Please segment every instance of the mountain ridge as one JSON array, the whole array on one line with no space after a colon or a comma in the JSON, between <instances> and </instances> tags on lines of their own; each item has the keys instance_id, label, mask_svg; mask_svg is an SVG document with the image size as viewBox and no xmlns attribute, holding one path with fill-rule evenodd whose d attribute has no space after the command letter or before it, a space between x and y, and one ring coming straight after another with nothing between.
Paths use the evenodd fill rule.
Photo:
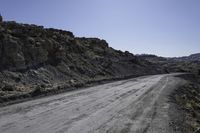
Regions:
<instances>
[{"instance_id":1,"label":"mountain ridge","mask_svg":"<svg viewBox=\"0 0 200 133\"><path fill-rule=\"evenodd\" d=\"M173 58L174 60L183 61L200 61L200 53L194 53L196 54L192 54L188 56L179 57L175 57Z\"/></svg>"}]
</instances>

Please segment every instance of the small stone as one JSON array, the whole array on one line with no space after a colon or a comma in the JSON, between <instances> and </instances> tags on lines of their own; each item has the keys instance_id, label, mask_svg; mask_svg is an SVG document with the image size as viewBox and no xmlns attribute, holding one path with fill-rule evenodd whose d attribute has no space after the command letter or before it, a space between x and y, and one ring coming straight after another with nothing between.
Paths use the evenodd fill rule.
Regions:
<instances>
[{"instance_id":1,"label":"small stone","mask_svg":"<svg viewBox=\"0 0 200 133\"><path fill-rule=\"evenodd\" d=\"M72 78L69 82L72 84L76 83L75 82L74 78L73 80Z\"/></svg>"}]
</instances>

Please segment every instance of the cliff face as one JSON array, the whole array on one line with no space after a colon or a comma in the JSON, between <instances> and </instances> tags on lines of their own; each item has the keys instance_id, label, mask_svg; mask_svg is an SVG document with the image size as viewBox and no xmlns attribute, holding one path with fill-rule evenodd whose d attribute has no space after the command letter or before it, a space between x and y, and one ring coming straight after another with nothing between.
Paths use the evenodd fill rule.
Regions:
<instances>
[{"instance_id":1,"label":"cliff face","mask_svg":"<svg viewBox=\"0 0 200 133\"><path fill-rule=\"evenodd\" d=\"M163 73L163 70L148 62L139 58L128 52L123 52L115 50L109 46L105 40L101 40L97 38L76 38L71 32L54 29L47 29L40 26L24 24L19 24L13 21L14 22L0 22L0 97L19 95L26 93L32 93L37 87L42 85L43 91L59 88L67 88L79 84L80 86L86 83L98 80L121 78L129 76L136 76L150 74Z\"/></svg>"}]
</instances>

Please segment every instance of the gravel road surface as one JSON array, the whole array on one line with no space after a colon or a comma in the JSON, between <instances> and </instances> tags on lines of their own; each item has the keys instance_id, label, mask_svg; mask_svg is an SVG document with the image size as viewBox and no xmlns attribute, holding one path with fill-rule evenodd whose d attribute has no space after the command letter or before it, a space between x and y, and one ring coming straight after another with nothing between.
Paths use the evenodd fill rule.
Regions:
<instances>
[{"instance_id":1,"label":"gravel road surface","mask_svg":"<svg viewBox=\"0 0 200 133\"><path fill-rule=\"evenodd\" d=\"M168 74L166 75L161 75L145 76L126 80L118 81L70 92L29 101L0 108L0 133L130 133L175 133L171 128L169 123L171 117L169 111L170 108L169 95L171 91L185 82L174 76L175 74Z\"/></svg>"}]
</instances>

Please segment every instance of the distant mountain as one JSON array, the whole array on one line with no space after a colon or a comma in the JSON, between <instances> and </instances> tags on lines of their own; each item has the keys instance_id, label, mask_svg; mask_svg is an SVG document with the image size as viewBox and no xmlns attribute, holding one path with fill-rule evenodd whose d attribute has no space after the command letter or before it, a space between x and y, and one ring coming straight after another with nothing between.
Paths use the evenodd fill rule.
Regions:
<instances>
[{"instance_id":1,"label":"distant mountain","mask_svg":"<svg viewBox=\"0 0 200 133\"><path fill-rule=\"evenodd\" d=\"M196 53L198 54L193 54L189 56L182 57L178 57L170 58L161 57L154 55L147 54L137 55L137 57L150 62L154 64L157 64L157 66L162 68L168 71L169 72L191 72L197 74L199 74L200 72L200 53Z\"/></svg>"},{"instance_id":2,"label":"distant mountain","mask_svg":"<svg viewBox=\"0 0 200 133\"><path fill-rule=\"evenodd\" d=\"M138 58L146 60L150 62L156 63L161 62L163 62L164 60L164 62L168 60L167 58L155 55L149 54L143 54L139 55L136 55Z\"/></svg>"},{"instance_id":3,"label":"distant mountain","mask_svg":"<svg viewBox=\"0 0 200 133\"><path fill-rule=\"evenodd\" d=\"M200 53L195 53L197 54L193 54L189 56L180 57L172 58L173 59L179 61L200 61Z\"/></svg>"}]
</instances>

